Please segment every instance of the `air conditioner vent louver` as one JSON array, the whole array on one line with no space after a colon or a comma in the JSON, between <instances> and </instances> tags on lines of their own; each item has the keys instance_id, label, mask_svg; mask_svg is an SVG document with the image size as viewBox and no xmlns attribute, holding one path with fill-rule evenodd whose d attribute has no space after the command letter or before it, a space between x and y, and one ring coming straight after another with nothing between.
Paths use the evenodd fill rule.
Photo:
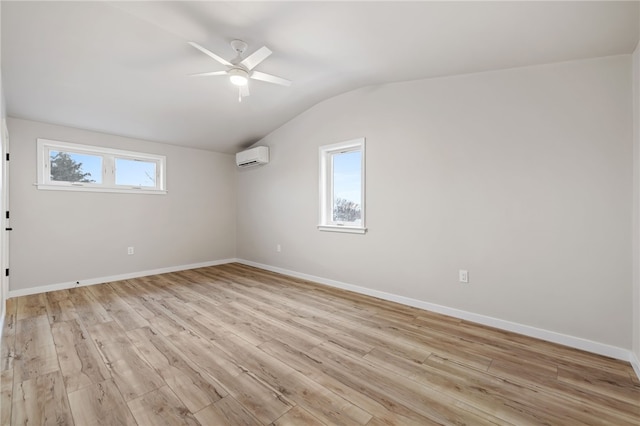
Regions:
<instances>
[{"instance_id":1,"label":"air conditioner vent louver","mask_svg":"<svg viewBox=\"0 0 640 426\"><path fill-rule=\"evenodd\" d=\"M265 146L260 146L244 151L240 152L236 154L236 163L238 167L251 167L263 164L267 164L269 161L269 148Z\"/></svg>"}]
</instances>

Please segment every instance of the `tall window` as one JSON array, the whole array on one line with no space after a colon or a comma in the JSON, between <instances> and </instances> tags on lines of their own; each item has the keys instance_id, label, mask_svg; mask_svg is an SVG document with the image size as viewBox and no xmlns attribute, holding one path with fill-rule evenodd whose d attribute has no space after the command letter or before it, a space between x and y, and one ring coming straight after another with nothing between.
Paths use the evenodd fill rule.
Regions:
<instances>
[{"instance_id":1,"label":"tall window","mask_svg":"<svg viewBox=\"0 0 640 426\"><path fill-rule=\"evenodd\" d=\"M131 192L161 194L166 193L165 182L165 164L166 160L164 156L61 142L43 139L38 139L37 143L38 159L38 189L116 192Z\"/></svg>"},{"instance_id":2,"label":"tall window","mask_svg":"<svg viewBox=\"0 0 640 426\"><path fill-rule=\"evenodd\" d=\"M325 231L360 233L366 233L365 220L365 139L361 138L340 143L320 147L320 220L319 229Z\"/></svg>"}]
</instances>

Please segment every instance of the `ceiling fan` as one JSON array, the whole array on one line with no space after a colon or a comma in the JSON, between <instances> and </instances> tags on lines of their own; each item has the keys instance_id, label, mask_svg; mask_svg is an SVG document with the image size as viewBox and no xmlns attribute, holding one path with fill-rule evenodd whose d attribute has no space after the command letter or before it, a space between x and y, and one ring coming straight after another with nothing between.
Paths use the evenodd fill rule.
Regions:
<instances>
[{"instance_id":1,"label":"ceiling fan","mask_svg":"<svg viewBox=\"0 0 640 426\"><path fill-rule=\"evenodd\" d=\"M225 75L229 76L230 82L239 88L239 102L242 102L242 97L249 96L248 79L258 80L285 86L291 86L291 81L273 75L255 71L254 68L272 54L271 50L264 46L247 57L243 59L242 56L248 45L244 41L238 40L234 40L230 42L232 48L237 54L236 58L231 61L226 60L198 44L194 42L189 42L189 44L220 63L228 67L226 71L217 71L193 74L191 76L216 76Z\"/></svg>"}]
</instances>

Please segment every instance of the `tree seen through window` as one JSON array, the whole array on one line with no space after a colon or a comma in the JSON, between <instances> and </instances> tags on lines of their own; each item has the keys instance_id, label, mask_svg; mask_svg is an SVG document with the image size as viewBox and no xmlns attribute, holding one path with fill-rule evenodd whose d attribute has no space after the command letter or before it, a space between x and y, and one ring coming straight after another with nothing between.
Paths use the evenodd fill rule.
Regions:
<instances>
[{"instance_id":1,"label":"tree seen through window","mask_svg":"<svg viewBox=\"0 0 640 426\"><path fill-rule=\"evenodd\" d=\"M101 160L100 157L89 155L72 153L60 151L50 151L50 172L52 181L92 183L96 183L96 179L100 179Z\"/></svg>"}]
</instances>

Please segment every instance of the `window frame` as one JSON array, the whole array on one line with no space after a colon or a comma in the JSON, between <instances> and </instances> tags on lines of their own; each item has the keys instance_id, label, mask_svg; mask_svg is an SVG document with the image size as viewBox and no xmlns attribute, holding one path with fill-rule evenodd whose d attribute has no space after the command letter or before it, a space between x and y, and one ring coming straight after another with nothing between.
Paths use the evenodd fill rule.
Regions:
<instances>
[{"instance_id":1,"label":"window frame","mask_svg":"<svg viewBox=\"0 0 640 426\"><path fill-rule=\"evenodd\" d=\"M365 188L366 179L365 166L366 162L365 138L363 137L342 142L319 147L319 225L316 227L321 231L363 234L367 232L365 217ZM360 201L361 213L360 223L356 226L349 222L333 221L333 155L358 151L362 154L360 158L361 164L361 199Z\"/></svg>"},{"instance_id":2,"label":"window frame","mask_svg":"<svg viewBox=\"0 0 640 426\"><path fill-rule=\"evenodd\" d=\"M37 189L44 190L82 191L121 193L154 194L166 194L166 156L125 150L108 148L37 138ZM51 180L51 175L49 171L51 166L50 151L66 152L97 156L102 158L102 183L58 181ZM120 185L116 185L116 159L122 159L149 162L156 163L156 172L155 187Z\"/></svg>"}]
</instances>

